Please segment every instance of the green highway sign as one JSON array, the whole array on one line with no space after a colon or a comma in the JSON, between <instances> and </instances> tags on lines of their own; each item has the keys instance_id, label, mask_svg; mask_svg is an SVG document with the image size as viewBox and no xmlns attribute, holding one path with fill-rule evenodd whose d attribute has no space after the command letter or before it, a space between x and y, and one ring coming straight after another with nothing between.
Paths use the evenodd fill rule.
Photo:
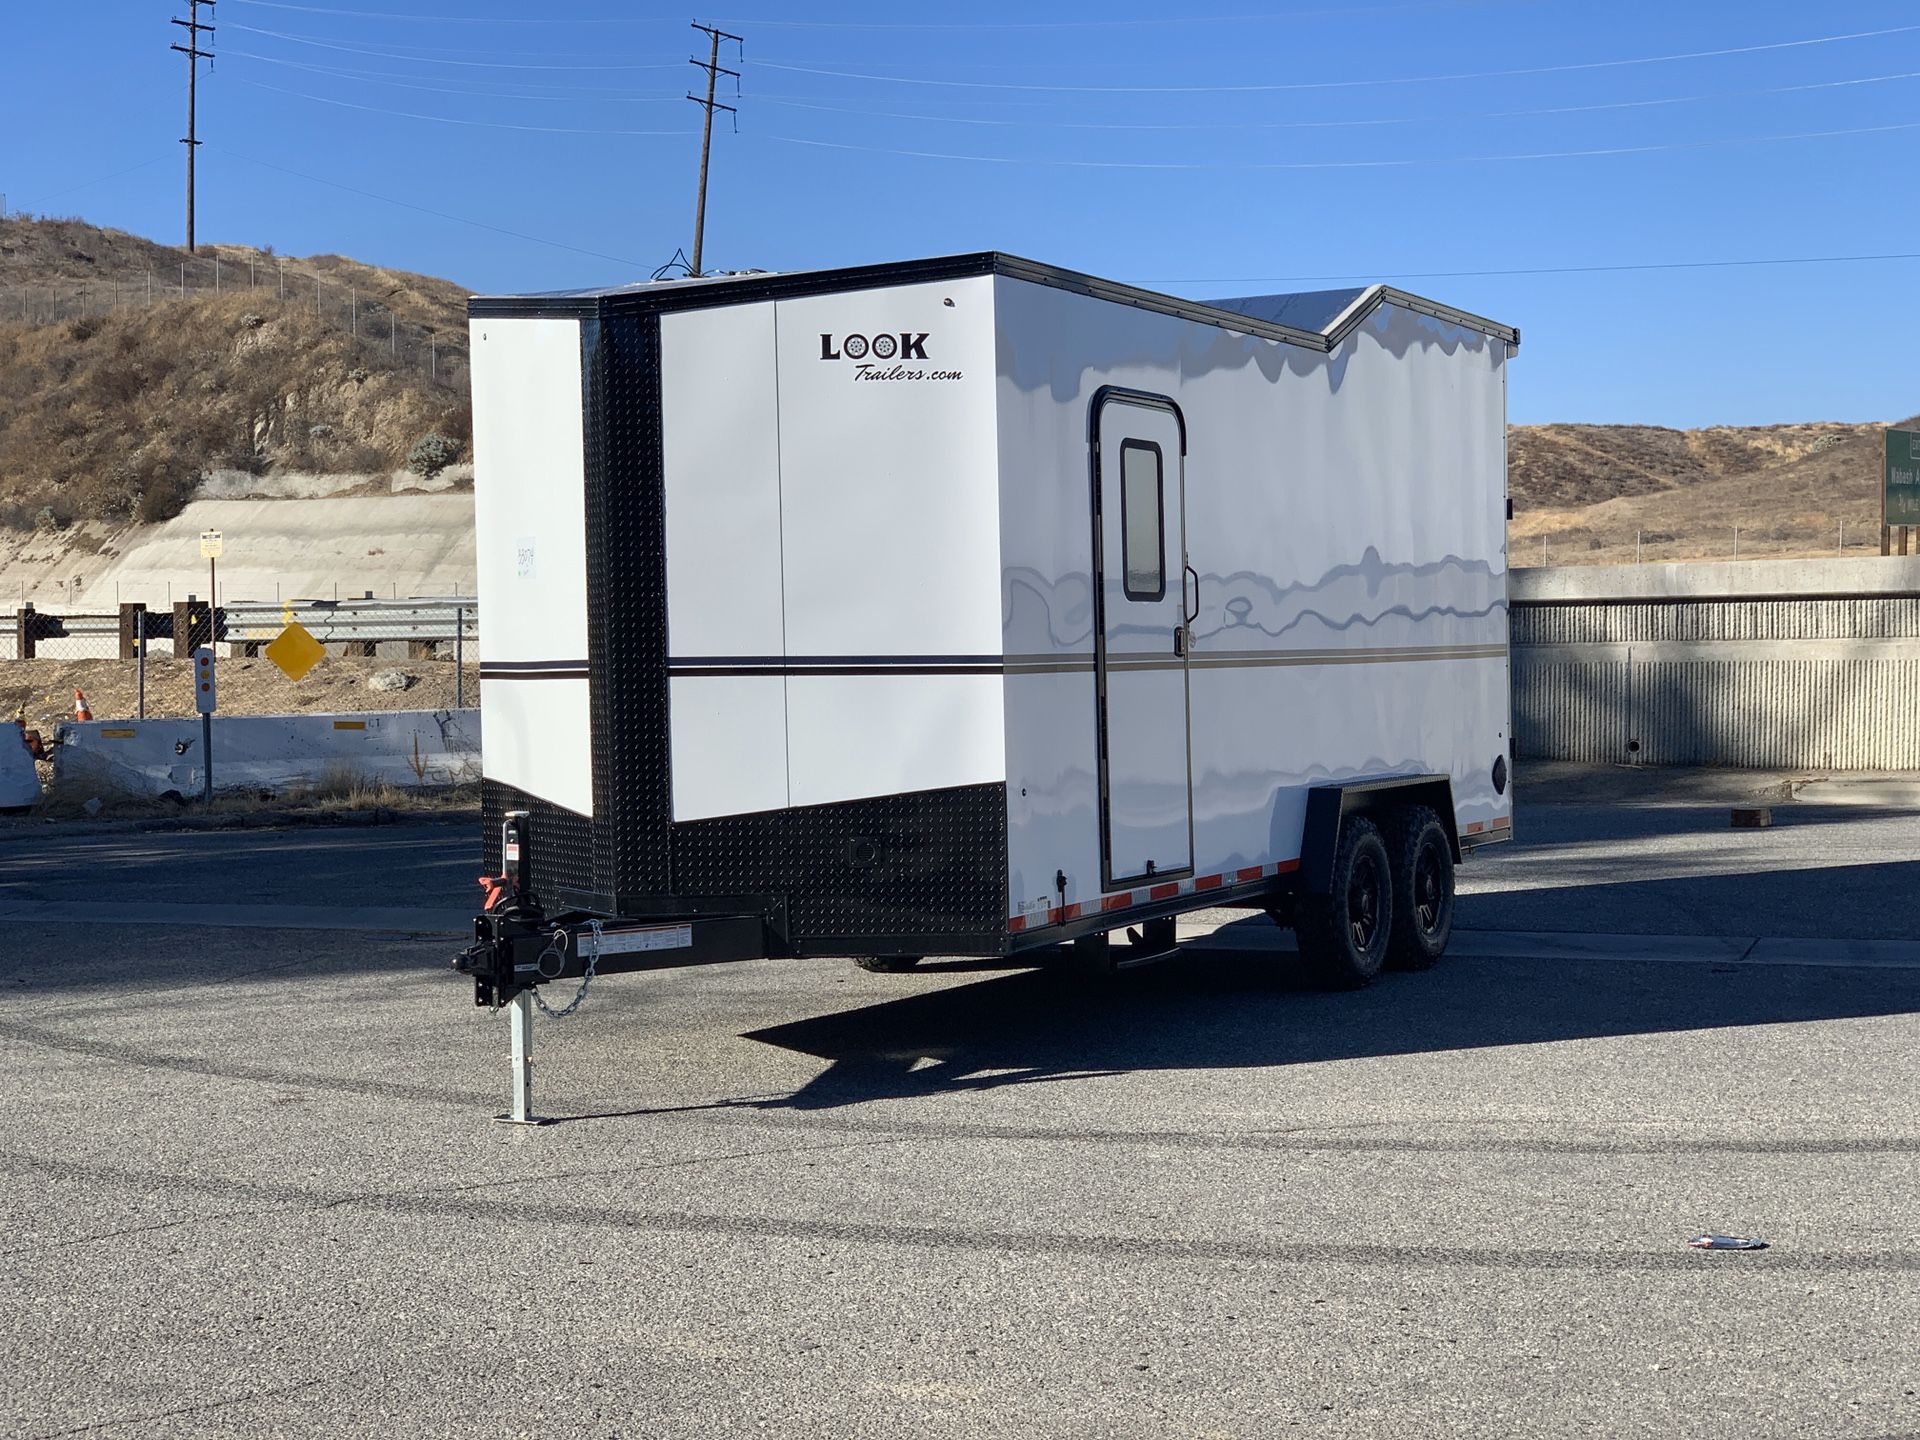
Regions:
<instances>
[{"instance_id":1,"label":"green highway sign","mask_svg":"<svg viewBox=\"0 0 1920 1440\"><path fill-rule=\"evenodd\" d=\"M1920 525L1920 431L1888 429L1885 435L1884 490L1884 524L1888 526L1905 525Z\"/></svg>"}]
</instances>

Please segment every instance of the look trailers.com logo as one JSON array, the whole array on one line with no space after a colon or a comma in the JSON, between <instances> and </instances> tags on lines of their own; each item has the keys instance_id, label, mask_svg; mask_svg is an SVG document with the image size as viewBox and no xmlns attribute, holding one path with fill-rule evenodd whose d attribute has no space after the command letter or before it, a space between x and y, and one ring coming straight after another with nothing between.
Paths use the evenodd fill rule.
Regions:
<instances>
[{"instance_id":1,"label":"look trailers.com logo","mask_svg":"<svg viewBox=\"0 0 1920 1440\"><path fill-rule=\"evenodd\" d=\"M928 332L890 332L870 336L854 333L836 337L833 333L822 333L820 358L824 360L881 361L927 359L926 344Z\"/></svg>"}]
</instances>

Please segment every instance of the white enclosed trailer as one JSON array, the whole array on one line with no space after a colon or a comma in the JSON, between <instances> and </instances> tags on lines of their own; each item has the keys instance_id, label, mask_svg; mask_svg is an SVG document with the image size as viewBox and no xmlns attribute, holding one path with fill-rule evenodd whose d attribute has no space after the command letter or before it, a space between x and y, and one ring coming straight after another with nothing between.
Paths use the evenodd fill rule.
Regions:
<instances>
[{"instance_id":1,"label":"white enclosed trailer","mask_svg":"<svg viewBox=\"0 0 1920 1440\"><path fill-rule=\"evenodd\" d=\"M1136 925L1134 950L1167 948L1174 913L1208 904L1264 905L1299 921L1304 947L1336 981L1361 982L1394 950L1418 964L1411 915L1435 910L1426 949L1443 944L1460 850L1510 835L1505 403L1515 330L1384 287L1194 303L991 253L813 273L734 276L471 303L486 826L499 884L463 965L488 1004L587 967L597 940L601 971L756 954L851 954L881 968L927 954L1007 954L1081 939L1081 956L1111 956L1105 936Z\"/></svg>"}]
</instances>

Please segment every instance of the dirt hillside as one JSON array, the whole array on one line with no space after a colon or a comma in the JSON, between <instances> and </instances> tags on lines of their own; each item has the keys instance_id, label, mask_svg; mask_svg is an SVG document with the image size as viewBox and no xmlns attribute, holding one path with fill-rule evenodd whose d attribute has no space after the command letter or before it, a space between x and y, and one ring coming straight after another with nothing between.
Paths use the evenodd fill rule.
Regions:
<instances>
[{"instance_id":1,"label":"dirt hillside","mask_svg":"<svg viewBox=\"0 0 1920 1440\"><path fill-rule=\"evenodd\" d=\"M446 459L462 459L472 431L464 365L465 291L449 282L329 256L289 259L235 244L203 246L199 255L79 222L0 218L0 527L58 529L80 520L158 522L177 512L210 470L380 472L402 467L422 437L436 433L447 438Z\"/></svg>"},{"instance_id":2,"label":"dirt hillside","mask_svg":"<svg viewBox=\"0 0 1920 1440\"><path fill-rule=\"evenodd\" d=\"M1511 531L1514 560L1518 564L1613 563L1631 561L1731 557L1737 540L1740 556L1834 555L1844 539L1846 553L1877 553L1882 424L1814 423L1755 427L1713 427L1683 431L1653 427L1562 424L1512 427L1509 444L1509 478L1515 513Z\"/></svg>"}]
</instances>

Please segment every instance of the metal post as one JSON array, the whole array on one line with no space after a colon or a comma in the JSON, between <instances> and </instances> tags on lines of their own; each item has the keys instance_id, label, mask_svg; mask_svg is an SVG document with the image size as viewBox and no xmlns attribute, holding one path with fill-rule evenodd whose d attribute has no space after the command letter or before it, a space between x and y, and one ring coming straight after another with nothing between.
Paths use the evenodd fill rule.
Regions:
<instances>
[{"instance_id":1,"label":"metal post","mask_svg":"<svg viewBox=\"0 0 1920 1440\"><path fill-rule=\"evenodd\" d=\"M1733 559L1737 560L1739 557L1739 528L1737 524L1733 528Z\"/></svg>"},{"instance_id":2,"label":"metal post","mask_svg":"<svg viewBox=\"0 0 1920 1440\"><path fill-rule=\"evenodd\" d=\"M1636 529L1635 556L1635 564L1641 563L1642 555L1642 531Z\"/></svg>"},{"instance_id":3,"label":"metal post","mask_svg":"<svg viewBox=\"0 0 1920 1440\"><path fill-rule=\"evenodd\" d=\"M464 708L464 606L455 606L455 635L454 639L456 674L456 708Z\"/></svg>"},{"instance_id":4,"label":"metal post","mask_svg":"<svg viewBox=\"0 0 1920 1440\"><path fill-rule=\"evenodd\" d=\"M203 802L210 802L212 797L212 765L211 724L212 716L210 712L202 712L203 736L202 764L203 768Z\"/></svg>"},{"instance_id":5,"label":"metal post","mask_svg":"<svg viewBox=\"0 0 1920 1440\"><path fill-rule=\"evenodd\" d=\"M185 262L181 262L179 268L179 294L182 299L185 295L185 272L186 266Z\"/></svg>"},{"instance_id":6,"label":"metal post","mask_svg":"<svg viewBox=\"0 0 1920 1440\"><path fill-rule=\"evenodd\" d=\"M534 1014L534 993L530 987L519 991L506 1005L510 1034L511 1074L510 1083L510 1111L495 1118L503 1122L530 1125L546 1123L533 1113L533 1071L532 1030Z\"/></svg>"},{"instance_id":7,"label":"metal post","mask_svg":"<svg viewBox=\"0 0 1920 1440\"><path fill-rule=\"evenodd\" d=\"M137 718L144 721L146 717L145 692L146 688L146 638L144 632L144 605L136 614L137 705Z\"/></svg>"}]
</instances>

